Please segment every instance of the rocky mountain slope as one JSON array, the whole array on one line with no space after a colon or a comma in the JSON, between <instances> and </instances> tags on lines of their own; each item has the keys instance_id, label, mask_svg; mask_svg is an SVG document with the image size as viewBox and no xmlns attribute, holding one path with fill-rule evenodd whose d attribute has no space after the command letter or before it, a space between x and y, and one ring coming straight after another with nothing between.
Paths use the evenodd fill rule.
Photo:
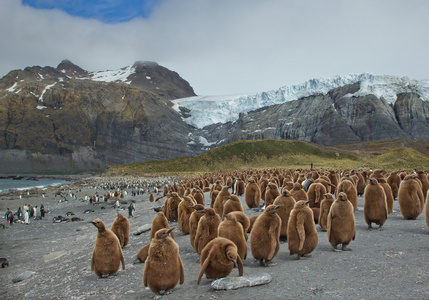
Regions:
<instances>
[{"instance_id":1,"label":"rocky mountain slope","mask_svg":"<svg viewBox=\"0 0 429 300\"><path fill-rule=\"evenodd\" d=\"M0 80L0 172L37 172L50 171L66 173L104 169L108 165L151 160L161 160L199 154L208 149L239 140L268 139L294 139L329 145L388 139L429 139L429 81L415 81L404 77L364 74L352 75L325 80L311 80L298 86L286 87L253 95L242 95L230 97L196 96L191 86L176 73L152 62L137 62L131 66L112 71L88 72L66 60L55 67L28 67L23 70L14 70Z\"/></svg>"},{"instance_id":2,"label":"rocky mountain slope","mask_svg":"<svg viewBox=\"0 0 429 300\"><path fill-rule=\"evenodd\" d=\"M33 67L12 71L0 80L0 130L2 134L0 141L0 172L20 172L28 170L34 172L49 170L59 172L71 172L103 169L106 165L145 160L162 159L185 155L192 155L196 152L185 143L190 128L171 107L170 99L185 97L195 95L191 86L176 73L151 62L137 62L132 66L120 70L90 73L73 64L69 61L63 61L56 68L48 67Z\"/></svg>"},{"instance_id":3,"label":"rocky mountain slope","mask_svg":"<svg viewBox=\"0 0 429 300\"><path fill-rule=\"evenodd\" d=\"M265 107L246 113L240 114L237 120L228 122L224 124L219 123L206 126L204 129L209 137L208 142L222 140L222 144L244 139L291 139L302 140L325 145L331 145L364 141L391 139L429 139L429 103L416 93L399 93L395 102L389 103L384 99L371 94L360 96L349 96L359 91L361 83L356 83L333 89L325 94L318 94L291 101Z\"/></svg>"}]
</instances>

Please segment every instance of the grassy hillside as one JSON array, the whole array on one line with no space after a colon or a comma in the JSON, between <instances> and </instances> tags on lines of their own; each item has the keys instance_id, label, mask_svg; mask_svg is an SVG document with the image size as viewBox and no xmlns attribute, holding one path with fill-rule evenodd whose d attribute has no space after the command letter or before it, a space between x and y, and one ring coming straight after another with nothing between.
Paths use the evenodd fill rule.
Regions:
<instances>
[{"instance_id":1,"label":"grassy hillside","mask_svg":"<svg viewBox=\"0 0 429 300\"><path fill-rule=\"evenodd\" d=\"M241 141L210 150L198 156L192 157L183 157L165 161L154 161L134 163L109 167L111 172L122 174L149 174L153 173L184 174L195 174L222 170L278 168L309 168L311 163L317 168L337 168L341 169L352 168L363 168L372 169L379 168L389 170L411 170L416 169L429 170L429 157L422 153L411 148L401 147L383 152L374 152L372 148L365 151L339 150L335 148L329 148L303 141L285 140L257 140L255 141ZM378 144L373 143L374 148L380 148Z\"/></svg>"},{"instance_id":2,"label":"grassy hillside","mask_svg":"<svg viewBox=\"0 0 429 300\"><path fill-rule=\"evenodd\" d=\"M429 156L408 147L400 147L382 152L374 152L374 147L379 150L381 145L374 143L367 151L350 149L348 151L325 147L303 141L283 140L257 140L255 141L241 141L210 150L200 155L193 157L183 157L165 161L153 161L114 166L109 167L111 172L119 174L158 174L162 173L169 174L196 174L221 170L281 168L310 168L311 163L317 168L323 168L354 169L358 168L373 169L378 168L388 170L411 170L416 169L429 170Z\"/></svg>"}]
</instances>

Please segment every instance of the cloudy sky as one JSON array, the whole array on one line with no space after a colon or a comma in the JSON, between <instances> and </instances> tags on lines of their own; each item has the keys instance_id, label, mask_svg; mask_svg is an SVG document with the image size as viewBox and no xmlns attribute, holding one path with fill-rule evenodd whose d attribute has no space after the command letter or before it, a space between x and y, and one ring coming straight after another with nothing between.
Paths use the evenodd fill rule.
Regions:
<instances>
[{"instance_id":1,"label":"cloudy sky","mask_svg":"<svg viewBox=\"0 0 429 300\"><path fill-rule=\"evenodd\" d=\"M362 72L407 76L413 79L429 79L429 17L429 1L424 0L216 0L0 0L0 78L12 70L36 65L56 67L64 58L89 71L117 69L132 64L138 60L154 61L178 73L189 82L198 95L218 95L262 92L293 84L298 84L312 78L324 78Z\"/></svg>"}]
</instances>

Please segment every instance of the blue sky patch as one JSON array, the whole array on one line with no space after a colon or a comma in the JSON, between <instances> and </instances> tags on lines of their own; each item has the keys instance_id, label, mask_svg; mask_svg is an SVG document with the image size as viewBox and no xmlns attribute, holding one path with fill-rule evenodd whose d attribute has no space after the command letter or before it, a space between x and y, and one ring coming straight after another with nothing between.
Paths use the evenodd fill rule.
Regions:
<instances>
[{"instance_id":1,"label":"blue sky patch","mask_svg":"<svg viewBox=\"0 0 429 300\"><path fill-rule=\"evenodd\" d=\"M90 19L97 19L104 23L119 23L131 20L137 17L148 18L154 10L163 0L22 0L22 4L38 9L58 9L70 15Z\"/></svg>"}]
</instances>

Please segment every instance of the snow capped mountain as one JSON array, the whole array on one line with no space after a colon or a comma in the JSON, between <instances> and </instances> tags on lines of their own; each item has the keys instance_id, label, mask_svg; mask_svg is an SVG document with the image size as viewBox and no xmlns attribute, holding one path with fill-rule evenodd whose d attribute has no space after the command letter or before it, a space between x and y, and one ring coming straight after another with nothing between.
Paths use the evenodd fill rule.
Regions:
<instances>
[{"instance_id":1,"label":"snow capped mountain","mask_svg":"<svg viewBox=\"0 0 429 300\"><path fill-rule=\"evenodd\" d=\"M325 95L332 89L359 82L360 84L360 90L353 94L346 95L349 97L362 96L372 94L385 101L393 104L396 100L398 94L407 92L411 92L419 95L422 100L429 101L429 80L412 80L406 77L393 76L389 75L375 75L367 73L362 74L352 74L345 76L339 76L329 79L312 79L299 85L287 86L282 87L276 90L250 95L222 96L198 96L173 100L175 110L181 112L180 107L185 107L188 111L188 115L182 119L186 122L198 128L203 128L206 126L217 123L224 123L237 120L240 113L246 113L263 107L282 103L314 95L321 94Z\"/></svg>"},{"instance_id":2,"label":"snow capped mountain","mask_svg":"<svg viewBox=\"0 0 429 300\"><path fill-rule=\"evenodd\" d=\"M88 79L96 81L113 82L122 82L130 84L129 83L128 78L130 75L135 73L135 67L133 66L127 66L127 67L119 69L120 70L113 70L94 72L89 74L89 77L81 79Z\"/></svg>"}]
</instances>

